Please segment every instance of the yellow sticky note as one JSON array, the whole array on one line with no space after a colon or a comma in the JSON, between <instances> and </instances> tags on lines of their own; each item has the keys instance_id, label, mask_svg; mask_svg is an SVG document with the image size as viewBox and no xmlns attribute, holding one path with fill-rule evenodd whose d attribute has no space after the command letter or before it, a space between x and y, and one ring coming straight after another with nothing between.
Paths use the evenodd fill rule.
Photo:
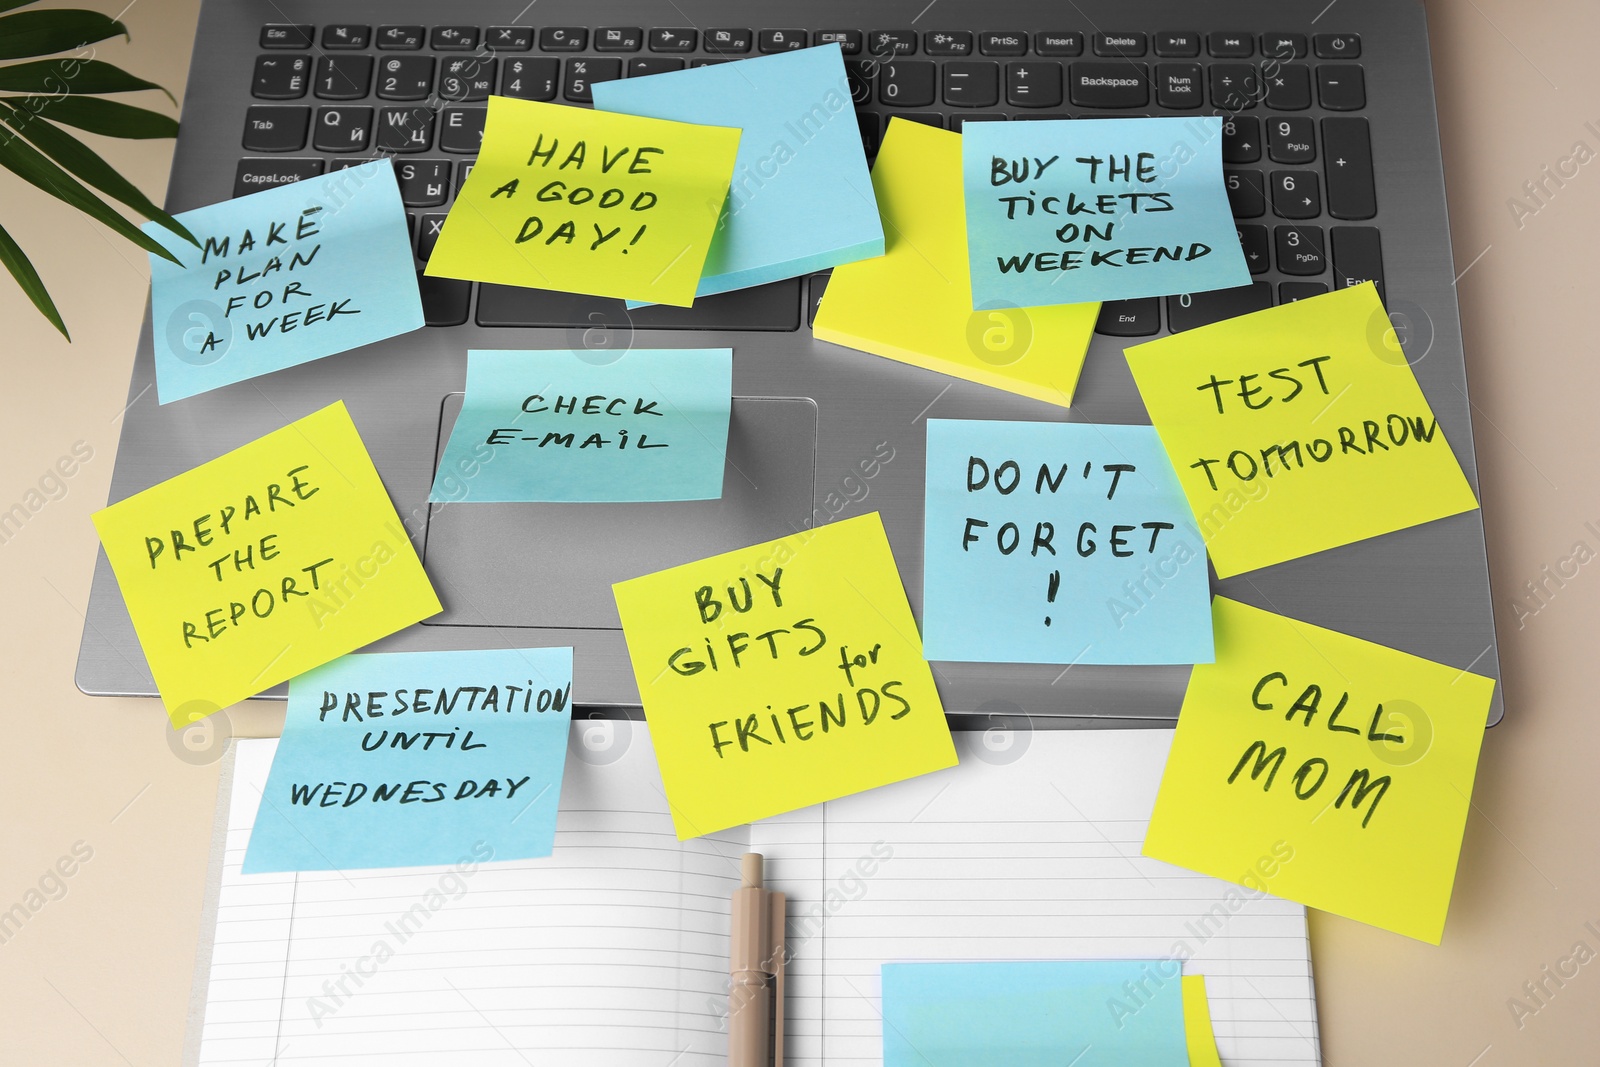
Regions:
<instances>
[{"instance_id":1,"label":"yellow sticky note","mask_svg":"<svg viewBox=\"0 0 1600 1067\"><path fill-rule=\"evenodd\" d=\"M1215 1040L1209 1009L1204 975L1183 975L1181 982L1186 1044L1190 1067L1222 1067Z\"/></svg>"},{"instance_id":2,"label":"yellow sticky note","mask_svg":"<svg viewBox=\"0 0 1600 1067\"><path fill-rule=\"evenodd\" d=\"M450 210L427 265L426 274L684 306L691 304L729 186L741 131L502 97L490 97L478 160Z\"/></svg>"},{"instance_id":3,"label":"yellow sticky note","mask_svg":"<svg viewBox=\"0 0 1600 1067\"><path fill-rule=\"evenodd\" d=\"M834 268L812 328L817 338L1061 406L1070 405L1099 310L1099 303L973 311L967 246L960 135L905 120L892 121L871 173L885 234L886 255Z\"/></svg>"},{"instance_id":4,"label":"yellow sticky note","mask_svg":"<svg viewBox=\"0 0 1600 1067\"><path fill-rule=\"evenodd\" d=\"M1214 600L1215 663L1194 667L1143 848L1144 855L1436 944L1444 926L1494 682L1487 678L1219 597Z\"/></svg>"},{"instance_id":5,"label":"yellow sticky note","mask_svg":"<svg viewBox=\"0 0 1600 1067\"><path fill-rule=\"evenodd\" d=\"M441 606L344 404L340 401L205 464L105 508L92 516L165 706L175 725L183 726L440 611Z\"/></svg>"},{"instance_id":6,"label":"yellow sticky note","mask_svg":"<svg viewBox=\"0 0 1600 1067\"><path fill-rule=\"evenodd\" d=\"M683 840L951 766L958 762L946 720L880 517L873 513L616 584L614 592L678 837Z\"/></svg>"},{"instance_id":7,"label":"yellow sticky note","mask_svg":"<svg viewBox=\"0 0 1600 1067\"><path fill-rule=\"evenodd\" d=\"M1417 382L1373 285L1369 283L1213 324L1127 349L1125 354L1142 397L1196 517L1219 577L1229 576L1473 509L1477 501Z\"/></svg>"}]
</instances>

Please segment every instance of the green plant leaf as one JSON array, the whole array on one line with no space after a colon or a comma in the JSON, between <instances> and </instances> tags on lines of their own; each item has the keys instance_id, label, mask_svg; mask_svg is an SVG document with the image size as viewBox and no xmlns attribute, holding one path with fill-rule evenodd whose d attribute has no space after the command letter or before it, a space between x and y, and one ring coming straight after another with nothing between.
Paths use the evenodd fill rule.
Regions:
<instances>
[{"instance_id":1,"label":"green plant leaf","mask_svg":"<svg viewBox=\"0 0 1600 1067\"><path fill-rule=\"evenodd\" d=\"M128 206L145 218L155 221L198 247L198 242L186 228L152 202L135 186L120 175L91 149L71 135L36 116L28 115L0 101L0 121L23 136L58 165L82 181Z\"/></svg>"},{"instance_id":2,"label":"green plant leaf","mask_svg":"<svg viewBox=\"0 0 1600 1067\"><path fill-rule=\"evenodd\" d=\"M57 123L73 126L91 133L128 139L158 139L175 137L179 128L176 120L157 112L91 96L29 96L0 97L28 113L42 115Z\"/></svg>"},{"instance_id":3,"label":"green plant leaf","mask_svg":"<svg viewBox=\"0 0 1600 1067\"><path fill-rule=\"evenodd\" d=\"M0 164L28 182L75 207L150 253L157 255L181 266L181 262L166 248L118 214L63 170L20 139L13 137L8 142L0 143Z\"/></svg>"},{"instance_id":4,"label":"green plant leaf","mask_svg":"<svg viewBox=\"0 0 1600 1067\"><path fill-rule=\"evenodd\" d=\"M71 338L58 311L37 272L25 254L4 228L0 226L0 260L35 306L58 330L70 342Z\"/></svg>"},{"instance_id":5,"label":"green plant leaf","mask_svg":"<svg viewBox=\"0 0 1600 1067\"><path fill-rule=\"evenodd\" d=\"M86 46L118 34L128 37L128 31L121 22L94 11L74 9L52 9L18 13L0 17L0 60L49 55Z\"/></svg>"},{"instance_id":6,"label":"green plant leaf","mask_svg":"<svg viewBox=\"0 0 1600 1067\"><path fill-rule=\"evenodd\" d=\"M26 62L0 67L0 90L52 94L90 94L124 92L152 89L162 92L175 102L170 93L160 86L136 77L110 64L101 61L64 58Z\"/></svg>"}]
</instances>

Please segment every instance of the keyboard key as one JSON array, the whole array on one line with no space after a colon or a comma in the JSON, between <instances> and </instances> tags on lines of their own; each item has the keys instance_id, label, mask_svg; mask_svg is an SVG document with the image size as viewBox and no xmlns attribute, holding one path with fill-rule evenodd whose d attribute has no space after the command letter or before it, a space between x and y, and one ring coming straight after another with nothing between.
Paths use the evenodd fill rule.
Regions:
<instances>
[{"instance_id":1,"label":"keyboard key","mask_svg":"<svg viewBox=\"0 0 1600 1067\"><path fill-rule=\"evenodd\" d=\"M455 193L458 197L461 191L475 166L475 160L465 160L456 165Z\"/></svg>"},{"instance_id":2,"label":"keyboard key","mask_svg":"<svg viewBox=\"0 0 1600 1067\"><path fill-rule=\"evenodd\" d=\"M1007 116L1000 114L954 114L949 117L949 128L955 132L962 132L964 125L970 123L992 121L1007 121Z\"/></svg>"},{"instance_id":3,"label":"keyboard key","mask_svg":"<svg viewBox=\"0 0 1600 1067\"><path fill-rule=\"evenodd\" d=\"M898 107L916 108L932 105L935 99L935 64L927 61L896 61L882 65L879 72L879 98L882 103Z\"/></svg>"},{"instance_id":4,"label":"keyboard key","mask_svg":"<svg viewBox=\"0 0 1600 1067\"><path fill-rule=\"evenodd\" d=\"M476 318L479 326L523 328L589 328L597 322L629 323L639 329L711 329L785 332L799 329L802 308L801 279L797 278L697 299L689 309L659 305L627 310L622 301L539 289L493 284L481 284Z\"/></svg>"},{"instance_id":5,"label":"keyboard key","mask_svg":"<svg viewBox=\"0 0 1600 1067\"><path fill-rule=\"evenodd\" d=\"M846 60L845 65L847 79L853 103L859 106L871 102L871 85L879 64L875 61L864 61Z\"/></svg>"},{"instance_id":6,"label":"keyboard key","mask_svg":"<svg viewBox=\"0 0 1600 1067\"><path fill-rule=\"evenodd\" d=\"M434 113L431 108L420 106L408 108L382 108L378 116L376 148L380 151L400 153L421 152L431 147Z\"/></svg>"},{"instance_id":7,"label":"keyboard key","mask_svg":"<svg viewBox=\"0 0 1600 1067\"><path fill-rule=\"evenodd\" d=\"M1265 186L1262 174L1257 171L1224 170L1224 179L1232 215L1236 218L1253 218L1262 216L1265 212Z\"/></svg>"},{"instance_id":8,"label":"keyboard key","mask_svg":"<svg viewBox=\"0 0 1600 1067\"><path fill-rule=\"evenodd\" d=\"M799 29L769 29L760 31L758 35L758 47L760 52L767 54L799 49L806 46L807 32Z\"/></svg>"},{"instance_id":9,"label":"keyboard key","mask_svg":"<svg viewBox=\"0 0 1600 1067\"><path fill-rule=\"evenodd\" d=\"M1124 337L1148 336L1157 333L1160 328L1159 297L1145 298L1102 302L1095 328L1096 333L1107 336Z\"/></svg>"},{"instance_id":10,"label":"keyboard key","mask_svg":"<svg viewBox=\"0 0 1600 1067\"><path fill-rule=\"evenodd\" d=\"M712 29L705 32L706 51L723 54L741 54L750 52L752 37L750 29Z\"/></svg>"},{"instance_id":11,"label":"keyboard key","mask_svg":"<svg viewBox=\"0 0 1600 1067\"><path fill-rule=\"evenodd\" d=\"M1255 67L1249 64L1219 63L1210 65L1210 76L1212 100L1214 105L1228 112L1234 112L1254 108L1259 95L1259 76Z\"/></svg>"},{"instance_id":12,"label":"keyboard key","mask_svg":"<svg viewBox=\"0 0 1600 1067\"><path fill-rule=\"evenodd\" d=\"M252 95L259 99L283 100L300 98L305 95L310 64L309 57L298 55L264 55L257 58L252 81Z\"/></svg>"},{"instance_id":13,"label":"keyboard key","mask_svg":"<svg viewBox=\"0 0 1600 1067\"><path fill-rule=\"evenodd\" d=\"M894 117L901 120L915 122L940 129L944 129L944 116L935 112L915 112L913 113L897 113Z\"/></svg>"},{"instance_id":14,"label":"keyboard key","mask_svg":"<svg viewBox=\"0 0 1600 1067\"><path fill-rule=\"evenodd\" d=\"M1231 164L1257 162L1261 157L1261 133L1258 119L1252 116L1236 115L1224 117L1222 121L1222 138L1221 153L1223 162Z\"/></svg>"},{"instance_id":15,"label":"keyboard key","mask_svg":"<svg viewBox=\"0 0 1600 1067\"><path fill-rule=\"evenodd\" d=\"M416 254L418 259L425 263L430 259L447 217L446 213L431 213L420 216L416 247Z\"/></svg>"},{"instance_id":16,"label":"keyboard key","mask_svg":"<svg viewBox=\"0 0 1600 1067\"><path fill-rule=\"evenodd\" d=\"M810 277L808 287L807 314L807 327L814 326L814 320L819 309L829 280L831 276L831 271L824 271Z\"/></svg>"},{"instance_id":17,"label":"keyboard key","mask_svg":"<svg viewBox=\"0 0 1600 1067\"><path fill-rule=\"evenodd\" d=\"M1287 304L1317 296L1327 294L1328 288L1326 284L1318 282L1284 282L1279 285L1279 305Z\"/></svg>"},{"instance_id":18,"label":"keyboard key","mask_svg":"<svg viewBox=\"0 0 1600 1067\"><path fill-rule=\"evenodd\" d=\"M916 52L917 34L912 30L906 30L873 30L867 36L867 45L869 53L875 55L908 55Z\"/></svg>"},{"instance_id":19,"label":"keyboard key","mask_svg":"<svg viewBox=\"0 0 1600 1067\"><path fill-rule=\"evenodd\" d=\"M1313 162L1316 157L1313 120L1307 117L1274 117L1267 121L1269 156L1274 162L1299 165ZM1365 123L1365 119L1341 120Z\"/></svg>"},{"instance_id":20,"label":"keyboard key","mask_svg":"<svg viewBox=\"0 0 1600 1067\"><path fill-rule=\"evenodd\" d=\"M1042 31L1034 34L1034 50L1037 55L1048 57L1074 57L1082 54L1084 47L1084 34L1076 31Z\"/></svg>"},{"instance_id":21,"label":"keyboard key","mask_svg":"<svg viewBox=\"0 0 1600 1067\"><path fill-rule=\"evenodd\" d=\"M592 103L591 85L596 82L620 79L622 75L620 59L606 58L574 58L566 61L563 95L567 101L582 103Z\"/></svg>"},{"instance_id":22,"label":"keyboard key","mask_svg":"<svg viewBox=\"0 0 1600 1067\"><path fill-rule=\"evenodd\" d=\"M298 151L304 147L310 118L310 108L301 106L257 105L248 108L242 145L245 150L257 152L283 152Z\"/></svg>"},{"instance_id":23,"label":"keyboard key","mask_svg":"<svg viewBox=\"0 0 1600 1067\"><path fill-rule=\"evenodd\" d=\"M865 155L870 162L875 156L881 143L881 119L876 113L857 111L857 117L858 125Z\"/></svg>"},{"instance_id":24,"label":"keyboard key","mask_svg":"<svg viewBox=\"0 0 1600 1067\"><path fill-rule=\"evenodd\" d=\"M539 46L541 50L562 52L573 51L581 51L586 45L588 38L588 32L585 28L567 27L546 27L539 32Z\"/></svg>"},{"instance_id":25,"label":"keyboard key","mask_svg":"<svg viewBox=\"0 0 1600 1067\"><path fill-rule=\"evenodd\" d=\"M1370 281L1375 283L1380 297L1385 296L1385 291L1379 230L1371 227L1351 227L1337 226L1330 230L1335 289L1342 289Z\"/></svg>"},{"instance_id":26,"label":"keyboard key","mask_svg":"<svg viewBox=\"0 0 1600 1067\"><path fill-rule=\"evenodd\" d=\"M948 56L965 56L971 54L973 46L973 37L971 31L937 31L924 34L924 50L927 55Z\"/></svg>"},{"instance_id":27,"label":"keyboard key","mask_svg":"<svg viewBox=\"0 0 1600 1067\"><path fill-rule=\"evenodd\" d=\"M864 37L862 31L851 29L849 30L828 30L818 31L813 34L813 44L819 46L838 44L843 55L858 55L863 47Z\"/></svg>"},{"instance_id":28,"label":"keyboard key","mask_svg":"<svg viewBox=\"0 0 1600 1067\"><path fill-rule=\"evenodd\" d=\"M1319 181L1315 171L1305 170L1289 171L1279 170L1271 173L1271 190L1274 212L1281 217L1292 219L1307 219L1317 217L1321 212L1321 201Z\"/></svg>"},{"instance_id":29,"label":"keyboard key","mask_svg":"<svg viewBox=\"0 0 1600 1067\"><path fill-rule=\"evenodd\" d=\"M1275 70L1264 68L1261 75L1264 89L1264 101L1267 107L1279 110L1306 110L1312 104L1309 69L1305 64L1282 64Z\"/></svg>"},{"instance_id":30,"label":"keyboard key","mask_svg":"<svg viewBox=\"0 0 1600 1067\"><path fill-rule=\"evenodd\" d=\"M1145 55L1148 46L1145 33L1095 33L1094 38L1094 54L1101 57L1116 58L1139 57Z\"/></svg>"},{"instance_id":31,"label":"keyboard key","mask_svg":"<svg viewBox=\"0 0 1600 1067\"><path fill-rule=\"evenodd\" d=\"M1377 213L1373 169L1367 119L1354 117L1329 117L1322 122L1326 173L1328 213L1335 218L1350 220L1370 219Z\"/></svg>"},{"instance_id":32,"label":"keyboard key","mask_svg":"<svg viewBox=\"0 0 1600 1067\"><path fill-rule=\"evenodd\" d=\"M427 276L418 271L418 287L426 325L433 327L446 327L462 325L467 321L471 298L472 283L463 280Z\"/></svg>"},{"instance_id":33,"label":"keyboard key","mask_svg":"<svg viewBox=\"0 0 1600 1067\"><path fill-rule=\"evenodd\" d=\"M237 197L269 188L321 175L324 171L324 161L319 158L243 158L237 165L233 196Z\"/></svg>"},{"instance_id":34,"label":"keyboard key","mask_svg":"<svg viewBox=\"0 0 1600 1067\"><path fill-rule=\"evenodd\" d=\"M654 52L674 53L693 52L698 44L698 32L692 29L680 28L661 28L650 30L647 37L649 49Z\"/></svg>"},{"instance_id":35,"label":"keyboard key","mask_svg":"<svg viewBox=\"0 0 1600 1067\"><path fill-rule=\"evenodd\" d=\"M260 36L260 47L267 49L306 49L310 47L313 39L313 26L309 24L270 24L263 27Z\"/></svg>"},{"instance_id":36,"label":"keyboard key","mask_svg":"<svg viewBox=\"0 0 1600 1067\"><path fill-rule=\"evenodd\" d=\"M321 38L322 49L365 49L368 45L372 29L367 25L344 24L330 24L323 28Z\"/></svg>"},{"instance_id":37,"label":"keyboard key","mask_svg":"<svg viewBox=\"0 0 1600 1067\"><path fill-rule=\"evenodd\" d=\"M446 152L476 155L481 146L486 113L485 108L465 108L454 107L445 109L442 113L439 137L439 148Z\"/></svg>"},{"instance_id":38,"label":"keyboard key","mask_svg":"<svg viewBox=\"0 0 1600 1067\"><path fill-rule=\"evenodd\" d=\"M1200 107L1203 103L1202 73L1200 64L1182 64L1162 63L1155 67L1156 98L1159 106L1174 109L1188 109Z\"/></svg>"},{"instance_id":39,"label":"keyboard key","mask_svg":"<svg viewBox=\"0 0 1600 1067\"><path fill-rule=\"evenodd\" d=\"M321 99L344 100L362 99L368 94L373 68L373 57L364 55L324 55L318 62L315 80L315 95Z\"/></svg>"},{"instance_id":40,"label":"keyboard key","mask_svg":"<svg viewBox=\"0 0 1600 1067\"><path fill-rule=\"evenodd\" d=\"M1323 273L1327 265L1323 229L1315 226L1278 226L1275 230L1276 256L1279 272L1288 275L1317 275Z\"/></svg>"},{"instance_id":41,"label":"keyboard key","mask_svg":"<svg viewBox=\"0 0 1600 1067\"><path fill-rule=\"evenodd\" d=\"M944 101L948 106L975 108L996 106L999 98L998 81L998 64L991 62L953 62L943 65L943 89Z\"/></svg>"},{"instance_id":42,"label":"keyboard key","mask_svg":"<svg viewBox=\"0 0 1600 1067\"><path fill-rule=\"evenodd\" d=\"M1036 108L1059 107L1063 100L1062 77L1062 64L1050 62L1017 62L1006 65L1006 92L1008 105L1019 107Z\"/></svg>"},{"instance_id":43,"label":"keyboard key","mask_svg":"<svg viewBox=\"0 0 1600 1067\"><path fill-rule=\"evenodd\" d=\"M474 26L449 25L434 27L430 37L431 48L437 51L467 51L476 47L478 39L478 28Z\"/></svg>"},{"instance_id":44,"label":"keyboard key","mask_svg":"<svg viewBox=\"0 0 1600 1067\"><path fill-rule=\"evenodd\" d=\"M1307 53L1307 44L1305 35L1297 33L1268 33L1261 36L1261 52L1264 57L1271 59L1303 59Z\"/></svg>"},{"instance_id":45,"label":"keyboard key","mask_svg":"<svg viewBox=\"0 0 1600 1067\"><path fill-rule=\"evenodd\" d=\"M486 32L484 44L491 50L498 52L524 52L531 49L533 41L533 32L531 27L501 26L492 26Z\"/></svg>"},{"instance_id":46,"label":"keyboard key","mask_svg":"<svg viewBox=\"0 0 1600 1067\"><path fill-rule=\"evenodd\" d=\"M1028 39L1026 34L1019 32L992 31L979 34L979 47L981 52L986 55L1010 56L1023 55L1027 52Z\"/></svg>"},{"instance_id":47,"label":"keyboard key","mask_svg":"<svg viewBox=\"0 0 1600 1067\"><path fill-rule=\"evenodd\" d=\"M1217 31L1209 34L1207 40L1209 53L1212 57L1232 59L1250 57L1254 51L1254 40L1252 34L1233 31Z\"/></svg>"},{"instance_id":48,"label":"keyboard key","mask_svg":"<svg viewBox=\"0 0 1600 1067\"><path fill-rule=\"evenodd\" d=\"M417 159L408 159L395 163L395 170L402 202L408 207L430 207L443 205L448 197L451 166L450 160L438 159L427 160Z\"/></svg>"},{"instance_id":49,"label":"keyboard key","mask_svg":"<svg viewBox=\"0 0 1600 1067\"><path fill-rule=\"evenodd\" d=\"M422 47L425 29L421 26L383 26L378 29L376 44L379 49L394 50L416 50Z\"/></svg>"},{"instance_id":50,"label":"keyboard key","mask_svg":"<svg viewBox=\"0 0 1600 1067\"><path fill-rule=\"evenodd\" d=\"M1168 327L1172 334L1270 308L1272 304L1271 286L1268 282L1258 281L1246 286L1199 293L1182 294L1166 298Z\"/></svg>"},{"instance_id":51,"label":"keyboard key","mask_svg":"<svg viewBox=\"0 0 1600 1067\"><path fill-rule=\"evenodd\" d=\"M636 52L640 50L643 40L643 30L639 28L621 27L612 27L595 30L594 49L601 52Z\"/></svg>"},{"instance_id":52,"label":"keyboard key","mask_svg":"<svg viewBox=\"0 0 1600 1067\"><path fill-rule=\"evenodd\" d=\"M685 61L681 59L666 57L640 57L629 60L627 68L627 77L632 78L641 77L684 69Z\"/></svg>"},{"instance_id":53,"label":"keyboard key","mask_svg":"<svg viewBox=\"0 0 1600 1067\"><path fill-rule=\"evenodd\" d=\"M1364 75L1361 66L1353 65L1322 65L1317 68L1319 99L1323 108L1334 111L1346 111L1359 110L1365 107Z\"/></svg>"},{"instance_id":54,"label":"keyboard key","mask_svg":"<svg viewBox=\"0 0 1600 1067\"><path fill-rule=\"evenodd\" d=\"M439 83L439 94L444 100L477 102L486 101L496 85L497 59L472 56L468 57L447 57L441 60L441 73Z\"/></svg>"},{"instance_id":55,"label":"keyboard key","mask_svg":"<svg viewBox=\"0 0 1600 1067\"><path fill-rule=\"evenodd\" d=\"M365 151L371 136L373 108L364 106L340 106L318 108L312 147L318 151L335 153Z\"/></svg>"},{"instance_id":56,"label":"keyboard key","mask_svg":"<svg viewBox=\"0 0 1600 1067\"><path fill-rule=\"evenodd\" d=\"M434 60L430 55L383 57L380 62L376 95L381 99L394 100L422 100L427 98L432 91Z\"/></svg>"},{"instance_id":57,"label":"keyboard key","mask_svg":"<svg viewBox=\"0 0 1600 1067\"><path fill-rule=\"evenodd\" d=\"M1149 96L1146 70L1143 64L1080 62L1071 65L1071 101L1075 106L1103 108L1138 108L1148 105Z\"/></svg>"},{"instance_id":58,"label":"keyboard key","mask_svg":"<svg viewBox=\"0 0 1600 1067\"><path fill-rule=\"evenodd\" d=\"M554 58L530 57L526 58L507 58L502 65L500 95L518 99L542 101L551 101L555 98L560 72L560 61Z\"/></svg>"},{"instance_id":59,"label":"keyboard key","mask_svg":"<svg viewBox=\"0 0 1600 1067\"><path fill-rule=\"evenodd\" d=\"M695 58L690 60L688 64L689 69L696 69L704 67L726 63L733 60L725 57L718 57L716 58Z\"/></svg>"},{"instance_id":60,"label":"keyboard key","mask_svg":"<svg viewBox=\"0 0 1600 1067\"><path fill-rule=\"evenodd\" d=\"M1188 31L1165 31L1154 35L1154 51L1157 56L1171 58L1188 58L1197 57L1200 53L1200 38L1198 32Z\"/></svg>"},{"instance_id":61,"label":"keyboard key","mask_svg":"<svg viewBox=\"0 0 1600 1067\"><path fill-rule=\"evenodd\" d=\"M1316 34L1313 41L1316 57L1324 59L1353 59L1361 56L1361 40L1359 34Z\"/></svg>"},{"instance_id":62,"label":"keyboard key","mask_svg":"<svg viewBox=\"0 0 1600 1067\"><path fill-rule=\"evenodd\" d=\"M1241 224L1236 230L1249 272L1253 275L1264 273L1270 268L1270 251L1268 234L1265 226L1252 224Z\"/></svg>"}]
</instances>

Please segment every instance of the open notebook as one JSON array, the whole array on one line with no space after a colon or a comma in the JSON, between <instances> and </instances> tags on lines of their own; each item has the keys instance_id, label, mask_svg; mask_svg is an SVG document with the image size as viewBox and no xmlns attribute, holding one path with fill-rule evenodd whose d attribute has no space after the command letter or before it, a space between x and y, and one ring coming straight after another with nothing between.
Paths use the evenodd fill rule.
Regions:
<instances>
[{"instance_id":1,"label":"open notebook","mask_svg":"<svg viewBox=\"0 0 1600 1067\"><path fill-rule=\"evenodd\" d=\"M484 862L491 843L463 842L461 864L435 868L242 876L240 866L276 741L240 740L224 780L225 839L220 832L206 931L186 1063L212 1065L390 1065L723 1067L730 898L745 850L766 853L769 885L790 894L787 1056L797 1065L877 1064L882 1056L878 966L884 961L958 959L1186 958L1184 972L1206 974L1218 1046L1226 1065L1320 1063L1305 909L1138 855L1172 733L1168 731L1037 731L1013 734L1001 750L983 733L958 733L959 767L682 844L673 832L647 731L641 722L574 722L553 857L513 863Z\"/></svg>"}]
</instances>

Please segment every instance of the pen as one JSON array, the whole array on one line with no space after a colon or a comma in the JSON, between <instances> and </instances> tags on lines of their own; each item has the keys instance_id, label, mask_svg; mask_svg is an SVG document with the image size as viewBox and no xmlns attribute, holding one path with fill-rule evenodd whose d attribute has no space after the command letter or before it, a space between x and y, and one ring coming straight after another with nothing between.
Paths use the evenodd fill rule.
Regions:
<instances>
[{"instance_id":1,"label":"pen","mask_svg":"<svg viewBox=\"0 0 1600 1067\"><path fill-rule=\"evenodd\" d=\"M760 853L744 853L741 862L741 882L732 899L730 939L730 1001L728 1067L781 1067L783 1023L784 894L769 892L764 888L764 859Z\"/></svg>"}]
</instances>

